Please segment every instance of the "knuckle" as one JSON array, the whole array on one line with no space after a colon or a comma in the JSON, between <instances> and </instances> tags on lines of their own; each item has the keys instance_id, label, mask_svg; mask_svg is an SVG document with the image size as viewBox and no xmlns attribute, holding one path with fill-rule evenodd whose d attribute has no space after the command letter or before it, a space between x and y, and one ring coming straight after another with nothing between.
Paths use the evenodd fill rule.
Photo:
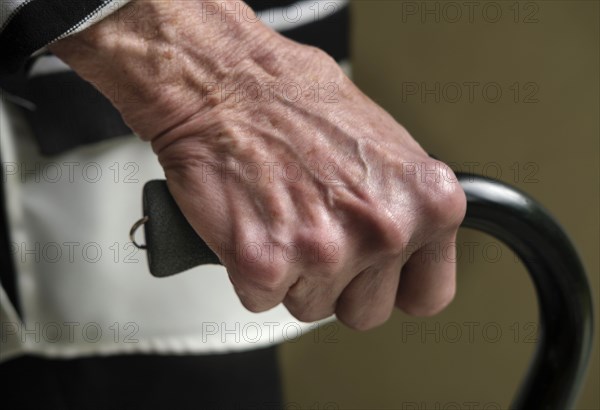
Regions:
<instances>
[{"instance_id":1,"label":"knuckle","mask_svg":"<svg viewBox=\"0 0 600 410\"><path fill-rule=\"evenodd\" d=\"M387 245L390 250L392 255L403 255L406 251L406 249L410 247L411 243L411 237L412 229L409 225L387 224L384 237Z\"/></svg>"},{"instance_id":2,"label":"knuckle","mask_svg":"<svg viewBox=\"0 0 600 410\"><path fill-rule=\"evenodd\" d=\"M262 258L254 260L242 258L238 263L237 270L239 273L251 287L257 288L262 291L272 293L279 291L285 286L286 274L286 270L282 263L277 260L270 260L266 258Z\"/></svg>"},{"instance_id":3,"label":"knuckle","mask_svg":"<svg viewBox=\"0 0 600 410\"><path fill-rule=\"evenodd\" d=\"M326 280L335 278L339 272L344 261L341 245L339 241L329 228L323 227L315 227L296 235L294 243L296 246L296 250L297 255L301 256L302 262L306 267L310 267L311 271L319 272L319 276Z\"/></svg>"},{"instance_id":4,"label":"knuckle","mask_svg":"<svg viewBox=\"0 0 600 410\"><path fill-rule=\"evenodd\" d=\"M466 210L466 197L456 177L451 169L446 164L433 160L428 162L425 166L428 171L421 174L420 207L424 218L438 226L449 228L457 228L463 220Z\"/></svg>"}]
</instances>

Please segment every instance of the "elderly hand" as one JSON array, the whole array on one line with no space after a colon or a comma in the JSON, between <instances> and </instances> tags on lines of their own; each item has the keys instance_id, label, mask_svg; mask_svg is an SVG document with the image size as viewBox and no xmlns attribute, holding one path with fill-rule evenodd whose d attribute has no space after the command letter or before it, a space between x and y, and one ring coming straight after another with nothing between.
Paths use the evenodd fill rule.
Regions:
<instances>
[{"instance_id":1,"label":"elderly hand","mask_svg":"<svg viewBox=\"0 0 600 410\"><path fill-rule=\"evenodd\" d=\"M242 2L170 1L136 1L83 32L55 43L51 49L110 99L133 130L144 140L150 141L164 169L170 191L191 225L220 257L243 304L252 311L265 311L283 302L295 317L308 322L335 314L342 322L356 329L368 329L386 322L395 305L414 315L431 315L442 310L455 294L455 263L450 251L465 211L465 197L450 168L431 158L395 120L356 88L331 58L320 50L289 41L254 19L254 14Z\"/></svg>"}]
</instances>

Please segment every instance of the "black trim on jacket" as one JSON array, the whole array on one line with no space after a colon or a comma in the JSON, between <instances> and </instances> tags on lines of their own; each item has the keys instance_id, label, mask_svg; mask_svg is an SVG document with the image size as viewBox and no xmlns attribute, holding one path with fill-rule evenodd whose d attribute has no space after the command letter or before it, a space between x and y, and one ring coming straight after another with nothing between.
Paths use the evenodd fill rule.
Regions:
<instances>
[{"instance_id":1,"label":"black trim on jacket","mask_svg":"<svg viewBox=\"0 0 600 410\"><path fill-rule=\"evenodd\" d=\"M114 0L34 0L24 5L12 17L0 34L0 54L2 58L0 65L0 73L8 73L17 71L29 57L35 52L66 33L74 30L86 21L87 17Z\"/></svg>"}]
</instances>

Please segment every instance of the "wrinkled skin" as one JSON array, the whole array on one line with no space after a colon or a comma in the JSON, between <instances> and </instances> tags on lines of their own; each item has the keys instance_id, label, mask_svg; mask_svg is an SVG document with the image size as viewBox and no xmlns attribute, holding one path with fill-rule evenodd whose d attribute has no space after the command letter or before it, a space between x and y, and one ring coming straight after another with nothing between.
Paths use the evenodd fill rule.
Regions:
<instances>
[{"instance_id":1,"label":"wrinkled skin","mask_svg":"<svg viewBox=\"0 0 600 410\"><path fill-rule=\"evenodd\" d=\"M455 265L450 251L465 211L465 197L451 170L428 155L400 124L357 89L329 56L317 49L289 41L258 22L219 13L226 4L197 1L137 1L79 34L57 42L51 49L112 100L132 129L144 140L150 141L165 171L170 191L190 223L221 259L243 304L252 311L265 311L283 302L293 315L304 322L322 319L334 313L351 328L365 330L384 323L396 306L414 315L434 315L448 304L455 294ZM232 9L237 2L226 2Z\"/></svg>"}]
</instances>

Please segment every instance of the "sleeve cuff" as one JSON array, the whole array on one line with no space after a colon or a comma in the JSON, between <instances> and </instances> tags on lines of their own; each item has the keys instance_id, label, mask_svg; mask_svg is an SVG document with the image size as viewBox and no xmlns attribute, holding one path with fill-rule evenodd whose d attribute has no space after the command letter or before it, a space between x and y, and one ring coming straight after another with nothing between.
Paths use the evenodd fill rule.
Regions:
<instances>
[{"instance_id":1,"label":"sleeve cuff","mask_svg":"<svg viewBox=\"0 0 600 410\"><path fill-rule=\"evenodd\" d=\"M37 52L53 42L79 32L100 21L120 8L130 2L130 0L10 0L2 4L0 11L0 55L2 59L0 66L0 73L11 73L17 71L31 55Z\"/></svg>"}]
</instances>

